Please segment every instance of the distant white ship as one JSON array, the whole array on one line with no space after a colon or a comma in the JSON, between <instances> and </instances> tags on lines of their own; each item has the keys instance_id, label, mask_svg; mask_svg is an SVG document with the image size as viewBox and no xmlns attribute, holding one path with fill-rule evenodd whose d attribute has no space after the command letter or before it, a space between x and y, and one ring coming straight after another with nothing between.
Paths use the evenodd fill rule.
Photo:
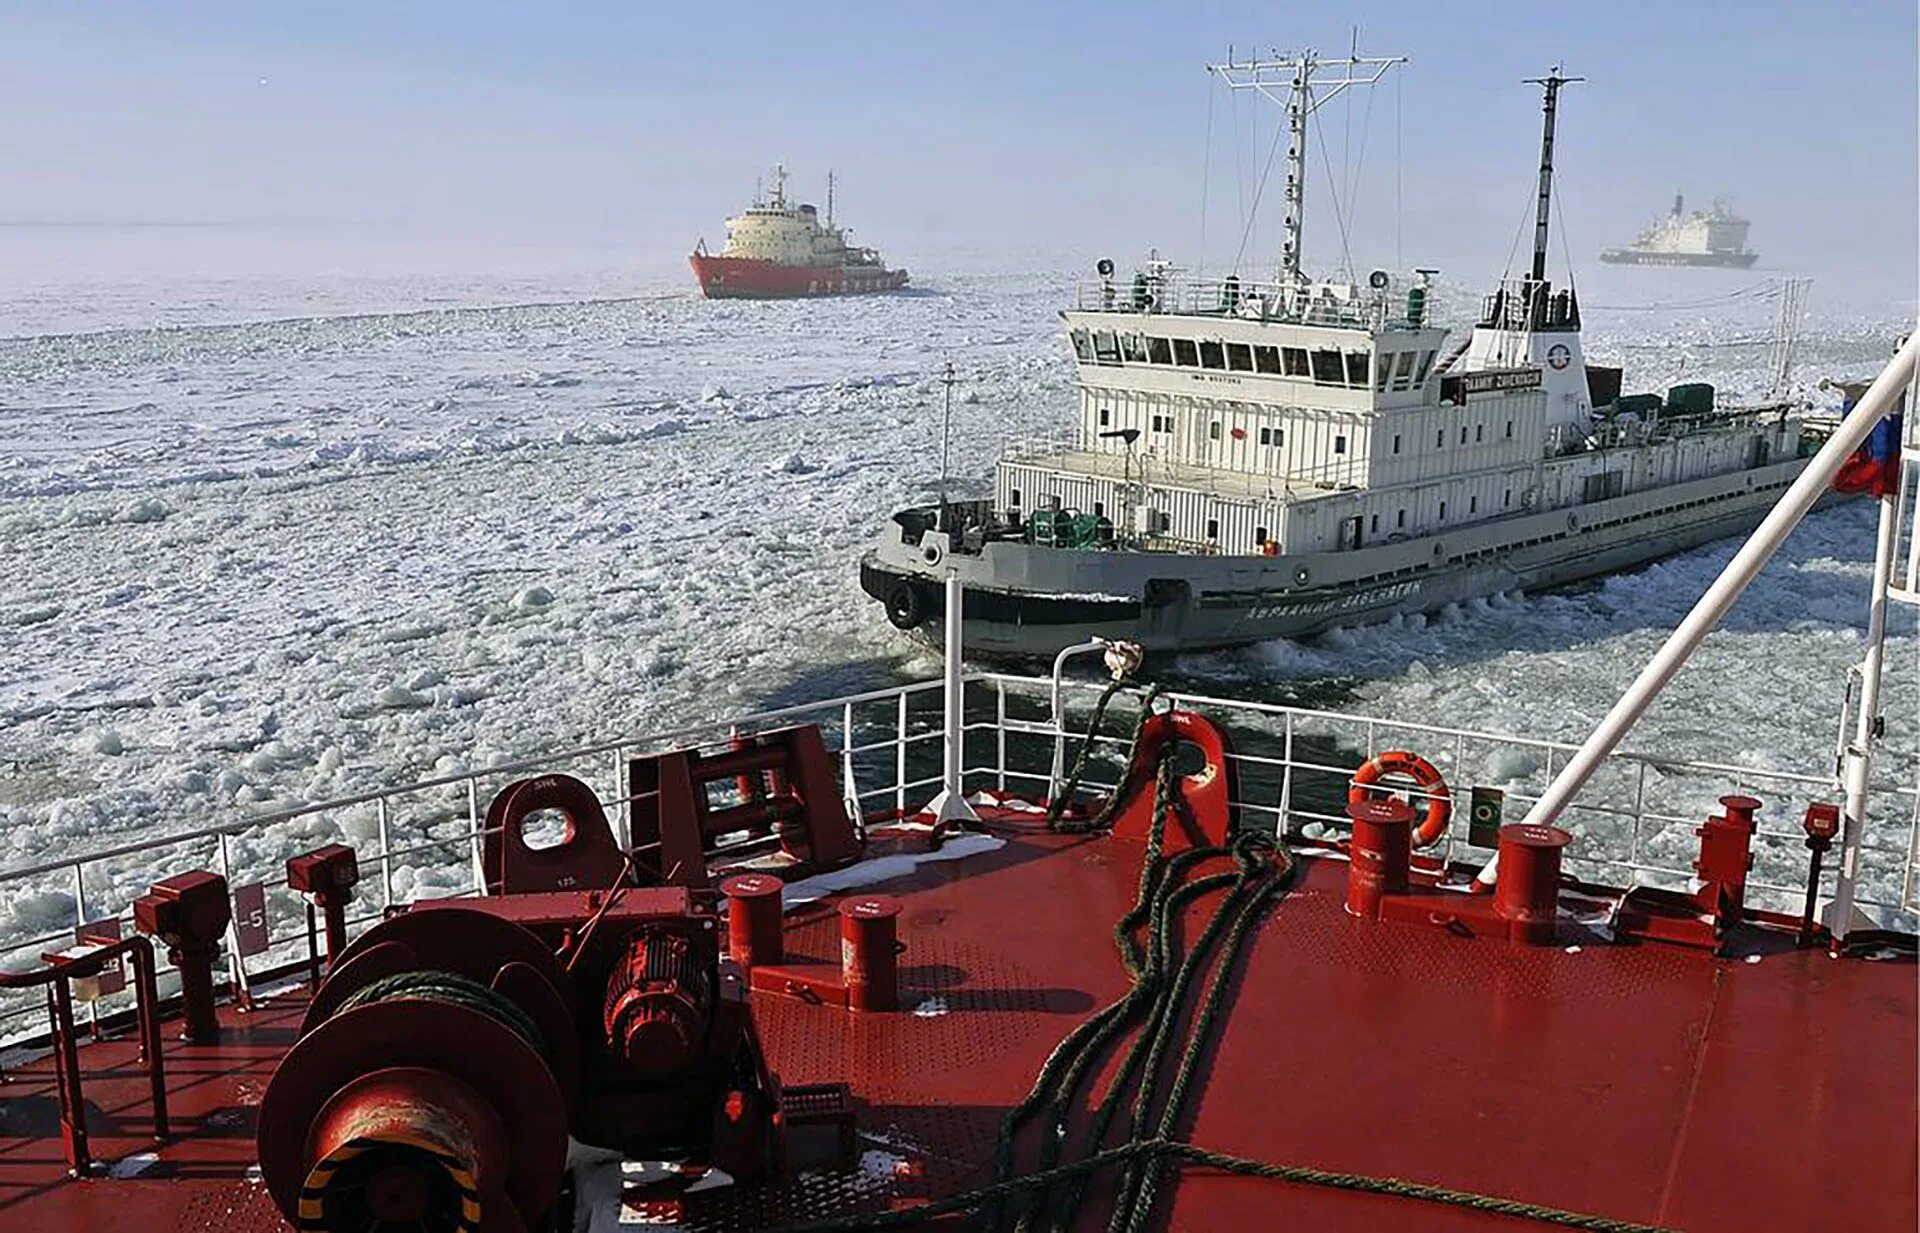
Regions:
<instances>
[{"instance_id":1,"label":"distant white ship","mask_svg":"<svg viewBox=\"0 0 1920 1233\"><path fill-rule=\"evenodd\" d=\"M1685 213L1683 196L1676 193L1671 213L1648 227L1630 246L1604 250L1599 257L1603 262L1617 264L1750 268L1759 255L1745 246L1750 222L1733 214L1723 199L1715 199L1710 210Z\"/></svg>"}]
</instances>

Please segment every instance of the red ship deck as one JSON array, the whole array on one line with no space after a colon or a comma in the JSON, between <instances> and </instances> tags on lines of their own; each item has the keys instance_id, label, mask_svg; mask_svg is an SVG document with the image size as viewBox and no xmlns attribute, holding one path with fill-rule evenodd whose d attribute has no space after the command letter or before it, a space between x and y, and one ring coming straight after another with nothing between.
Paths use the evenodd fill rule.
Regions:
<instances>
[{"instance_id":1,"label":"red ship deck","mask_svg":"<svg viewBox=\"0 0 1920 1233\"><path fill-rule=\"evenodd\" d=\"M1698 1233L1826 1228L1908 1231L1920 1223L1916 1184L1916 979L1910 963L1836 960L1771 933L1743 928L1731 958L1655 943L1524 948L1421 926L1355 920L1343 912L1345 864L1311 859L1256 932L1232 987L1223 1030L1203 1067L1186 1136L1201 1146L1269 1161L1423 1182ZM961 859L924 864L884 889L902 898L902 1010L865 1015L757 993L754 1007L772 1063L786 1082L846 1081L854 1088L865 1160L852 1172L809 1174L777 1188L693 1195L679 1221L691 1229L745 1229L907 1205L985 1182L999 1121L1064 1034L1126 988L1110 927L1134 900L1141 849L1121 839L1061 837L1002 822L1003 847ZM0 1230L270 1230L284 1227L252 1171L256 1103L279 1055L292 1042L305 995L295 991L246 1016L226 1008L221 1045L167 1044L174 1140L152 1146L143 1077L124 1039L81 1050L95 1157L131 1173L145 1151L158 1157L134 1176L65 1180L49 1061L13 1072L0 1100ZM1469 1230L1536 1227L1526 1220L1410 1200L1223 1175L1193 1166L1166 1180L1152 1227L1185 1230L1266 1228ZM834 960L840 946L834 915L818 906L789 914L788 953ZM1110 1178L1095 1180L1083 1227L1103 1226ZM1189 935L1212 901L1201 901L1186 918Z\"/></svg>"}]
</instances>

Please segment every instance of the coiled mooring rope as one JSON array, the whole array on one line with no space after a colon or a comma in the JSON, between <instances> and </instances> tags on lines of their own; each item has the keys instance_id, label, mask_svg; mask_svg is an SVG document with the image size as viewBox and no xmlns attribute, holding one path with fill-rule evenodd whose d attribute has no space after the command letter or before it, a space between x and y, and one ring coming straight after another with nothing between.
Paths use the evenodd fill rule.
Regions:
<instances>
[{"instance_id":1,"label":"coiled mooring rope","mask_svg":"<svg viewBox=\"0 0 1920 1233\"><path fill-rule=\"evenodd\" d=\"M334 1012L336 1016L356 1007L374 1002L398 1000L424 1000L458 1005L480 1012L511 1030L545 1059L552 1060L545 1039L535 1021L515 1002L485 985L454 972L432 969L417 969L392 974L372 981L351 993Z\"/></svg>"}]
</instances>

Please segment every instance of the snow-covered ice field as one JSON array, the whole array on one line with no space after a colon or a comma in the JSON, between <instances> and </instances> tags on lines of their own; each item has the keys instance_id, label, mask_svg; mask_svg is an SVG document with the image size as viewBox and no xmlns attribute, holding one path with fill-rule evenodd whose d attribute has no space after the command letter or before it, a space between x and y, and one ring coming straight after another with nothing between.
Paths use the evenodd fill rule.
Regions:
<instances>
[{"instance_id":1,"label":"snow-covered ice field","mask_svg":"<svg viewBox=\"0 0 1920 1233\"><path fill-rule=\"evenodd\" d=\"M1075 398L1056 311L1069 297L1070 274L917 271L914 291L886 298L779 304L700 301L677 283L588 280L599 300L570 299L549 280L331 281L299 291L272 280L159 292L100 284L16 289L0 302L0 485L0 867L565 746L929 674L936 664L893 631L857 588L856 558L893 508L931 493L939 465L940 366L955 363L954 470L979 486L1002 439L1069 427ZM1628 576L1564 593L1507 597L1422 619L1180 662L1184 683L1458 725L1578 739L1733 550L1722 543ZM1815 515L1630 741L1668 754L1822 773L1829 766L1844 669L1860 655L1872 511L1858 502ZM1704 378L1735 394L1758 392L1770 306L1753 301L1708 311L1588 311L1588 359L1626 362L1630 390ZM1802 350L1801 381L1876 371L1901 327L1893 313L1816 301ZM1888 720L1893 745L1914 744L1916 643L1910 614L1895 612ZM1582 290L1595 305L1703 295L1659 272ZM55 925L71 906L39 896L0 904L0 934Z\"/></svg>"}]
</instances>

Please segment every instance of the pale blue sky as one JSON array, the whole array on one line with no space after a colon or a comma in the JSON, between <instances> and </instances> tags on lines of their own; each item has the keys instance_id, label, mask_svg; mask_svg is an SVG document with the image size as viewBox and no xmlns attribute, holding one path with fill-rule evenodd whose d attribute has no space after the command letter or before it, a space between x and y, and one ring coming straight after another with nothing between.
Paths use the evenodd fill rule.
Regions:
<instances>
[{"instance_id":1,"label":"pale blue sky","mask_svg":"<svg viewBox=\"0 0 1920 1233\"><path fill-rule=\"evenodd\" d=\"M840 173L844 220L900 256L1009 252L1024 264L1056 253L1063 267L1100 251L1131 259L1152 244L1191 260L1198 249L1209 109L1207 63L1228 46L1345 48L1357 22L1364 51L1413 57L1372 99L1354 240L1355 265L1421 261L1484 278L1501 266L1529 205L1539 117L1532 77L1557 60L1589 80L1564 95L1560 191L1576 260L1627 238L1681 189L1701 204L1719 192L1735 197L1770 265L1910 287L1916 260L1916 15L1912 0L1867 3L1339 4L1120 3L650 4L334 3L321 4L17 3L0 8L0 220L217 222L410 227L454 236L616 237L645 262L674 258L744 202L764 167L781 158L812 194L829 164ZM1215 88L1207 245L1211 265L1228 260L1240 235L1241 164L1264 160L1276 111L1233 108ZM1317 163L1309 194L1307 264L1323 269L1339 257L1326 180ZM1360 147L1364 101L1351 117L1330 108L1321 124L1337 174ZM1271 266L1276 210L1259 220L1252 269ZM1394 147L1404 152L1395 202Z\"/></svg>"}]
</instances>

